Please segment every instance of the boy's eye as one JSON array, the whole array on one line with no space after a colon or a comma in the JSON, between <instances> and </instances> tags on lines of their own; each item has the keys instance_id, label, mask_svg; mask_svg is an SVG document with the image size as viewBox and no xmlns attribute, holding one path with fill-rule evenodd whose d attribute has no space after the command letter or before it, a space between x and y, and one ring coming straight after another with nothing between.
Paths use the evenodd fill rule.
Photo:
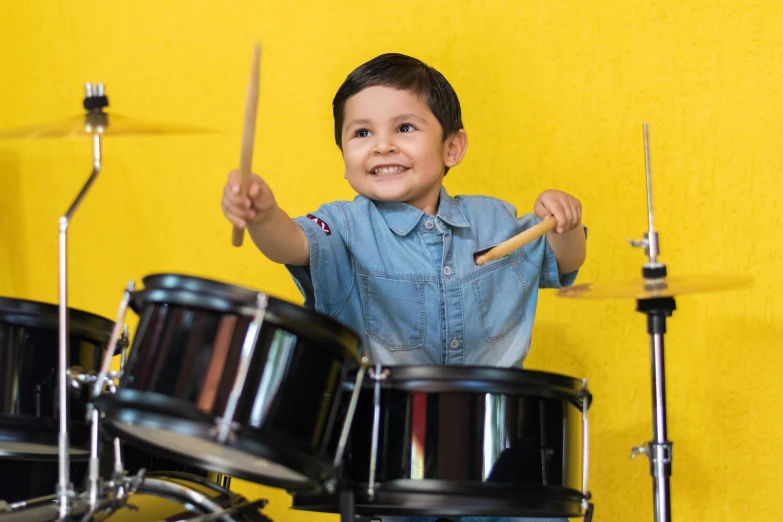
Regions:
<instances>
[{"instance_id":1,"label":"boy's eye","mask_svg":"<svg viewBox=\"0 0 783 522\"><path fill-rule=\"evenodd\" d=\"M407 124L403 124L399 127L399 131L402 132L411 132L416 129L412 126L414 125L409 124L405 123Z\"/></svg>"},{"instance_id":2,"label":"boy's eye","mask_svg":"<svg viewBox=\"0 0 783 522\"><path fill-rule=\"evenodd\" d=\"M365 129L359 129L353 134L357 137L368 137L370 133L369 134L369 130Z\"/></svg>"}]
</instances>

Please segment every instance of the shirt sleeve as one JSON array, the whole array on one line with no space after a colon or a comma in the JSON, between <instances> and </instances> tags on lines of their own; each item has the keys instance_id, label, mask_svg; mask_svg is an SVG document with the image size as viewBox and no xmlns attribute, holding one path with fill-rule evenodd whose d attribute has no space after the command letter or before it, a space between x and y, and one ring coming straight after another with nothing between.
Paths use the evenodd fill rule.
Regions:
<instances>
[{"instance_id":1,"label":"shirt sleeve","mask_svg":"<svg viewBox=\"0 0 783 522\"><path fill-rule=\"evenodd\" d=\"M353 270L350 252L351 237L350 233L351 229L347 213L339 203L330 203L319 208L316 212L293 219L304 231L309 243L309 267L285 265L304 298L304 306L333 317L339 314L346 299L352 288L353 280Z\"/></svg>"},{"instance_id":2,"label":"shirt sleeve","mask_svg":"<svg viewBox=\"0 0 783 522\"><path fill-rule=\"evenodd\" d=\"M556 257L546 237L545 235L536 241L540 250L542 255L536 257L541 260L541 271L539 281L539 288L559 288L572 286L576 280L579 270L560 275L558 270ZM518 219L519 232L526 230L541 222L541 219L534 214L530 213L524 215ZM587 228L585 227L585 235L587 235Z\"/></svg>"}]
</instances>

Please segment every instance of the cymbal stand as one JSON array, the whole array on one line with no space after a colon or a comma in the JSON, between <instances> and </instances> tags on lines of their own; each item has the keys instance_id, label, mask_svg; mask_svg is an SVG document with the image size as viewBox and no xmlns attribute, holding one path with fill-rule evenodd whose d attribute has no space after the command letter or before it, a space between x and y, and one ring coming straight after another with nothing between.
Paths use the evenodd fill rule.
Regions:
<instances>
[{"instance_id":1,"label":"cymbal stand","mask_svg":"<svg viewBox=\"0 0 783 522\"><path fill-rule=\"evenodd\" d=\"M93 170L86 182L63 216L59 219L58 262L59 296L59 312L58 317L59 329L58 380L59 419L58 458L59 467L57 493L60 520L65 519L70 511L70 502L73 495L73 487L69 480L69 452L67 391L68 387L68 361L69 349L67 292L68 288L67 251L67 231L74 214L96 179L101 169L101 131L107 124L107 116L102 110L109 105L104 92L104 84L93 85L88 83L85 89L84 107L87 112L85 116L85 124L88 131L93 132Z\"/></svg>"},{"instance_id":2,"label":"cymbal stand","mask_svg":"<svg viewBox=\"0 0 783 522\"><path fill-rule=\"evenodd\" d=\"M674 299L670 297L637 300L637 310L647 316L648 332L650 339L652 370L653 426L653 440L642 446L633 448L631 458L641 454L647 455L650 461L650 472L653 479L654 509L655 522L671 522L671 512L670 479L672 467L672 442L668 440L667 431L664 346L664 335L666 331L666 318L671 316L676 307ZM648 229L643 240L630 240L631 246L644 248L649 261L643 265L642 272L646 287L653 289L662 289L666 287L666 266L658 261L659 250L658 235L654 227L651 182L648 124L644 122L643 129L647 185Z\"/></svg>"}]
</instances>

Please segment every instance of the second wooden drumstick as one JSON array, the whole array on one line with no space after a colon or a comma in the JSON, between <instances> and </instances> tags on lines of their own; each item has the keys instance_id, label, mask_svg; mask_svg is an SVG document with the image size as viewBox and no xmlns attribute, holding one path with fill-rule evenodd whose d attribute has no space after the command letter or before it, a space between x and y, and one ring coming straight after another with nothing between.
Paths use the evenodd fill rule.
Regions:
<instances>
[{"instance_id":1,"label":"second wooden drumstick","mask_svg":"<svg viewBox=\"0 0 783 522\"><path fill-rule=\"evenodd\" d=\"M557 224L556 220L553 216L549 216L540 223L501 243L486 252L475 258L475 264L481 265L505 256L549 232L555 228Z\"/></svg>"}]
</instances>

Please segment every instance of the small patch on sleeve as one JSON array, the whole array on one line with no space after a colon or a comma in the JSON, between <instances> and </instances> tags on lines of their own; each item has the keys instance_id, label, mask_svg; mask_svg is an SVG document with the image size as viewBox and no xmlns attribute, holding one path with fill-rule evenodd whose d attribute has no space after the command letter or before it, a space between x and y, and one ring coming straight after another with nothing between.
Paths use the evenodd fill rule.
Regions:
<instances>
[{"instance_id":1,"label":"small patch on sleeve","mask_svg":"<svg viewBox=\"0 0 783 522\"><path fill-rule=\"evenodd\" d=\"M330 228L326 222L315 216L311 214L308 214L307 217L308 218L314 222L324 231L327 236L331 234L331 232Z\"/></svg>"}]
</instances>

